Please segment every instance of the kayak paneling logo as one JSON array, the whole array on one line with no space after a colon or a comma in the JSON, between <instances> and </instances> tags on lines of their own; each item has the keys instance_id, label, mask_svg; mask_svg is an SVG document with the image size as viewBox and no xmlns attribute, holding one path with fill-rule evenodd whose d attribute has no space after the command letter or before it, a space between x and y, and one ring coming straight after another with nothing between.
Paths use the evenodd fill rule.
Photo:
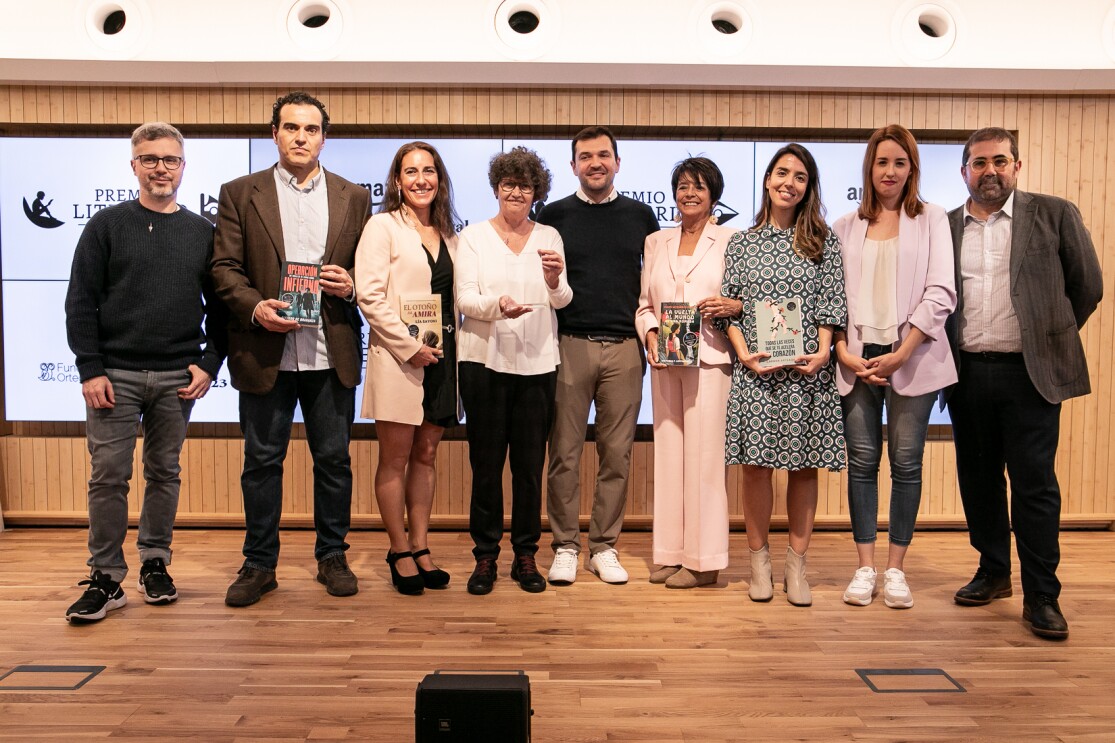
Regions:
<instances>
[{"instance_id":1,"label":"kayak paneling logo","mask_svg":"<svg viewBox=\"0 0 1115 743\"><path fill-rule=\"evenodd\" d=\"M54 217L51 213L49 207L53 203L53 199L46 200L46 194L42 191L38 191L34 200L29 205L27 199L23 197L23 209L28 220L40 228L51 229L61 226L64 222Z\"/></svg>"}]
</instances>

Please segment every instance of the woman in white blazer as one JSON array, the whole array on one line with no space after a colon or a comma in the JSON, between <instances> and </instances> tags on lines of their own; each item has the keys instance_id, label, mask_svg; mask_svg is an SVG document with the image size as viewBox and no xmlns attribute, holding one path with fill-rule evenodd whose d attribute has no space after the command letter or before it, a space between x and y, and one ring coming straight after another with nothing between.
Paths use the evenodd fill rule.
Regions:
<instances>
[{"instance_id":1,"label":"woman in white blazer","mask_svg":"<svg viewBox=\"0 0 1115 743\"><path fill-rule=\"evenodd\" d=\"M676 164L671 180L681 225L646 237L640 302L636 317L636 329L644 341L651 370L654 432L654 471L653 570L649 580L673 588L688 588L716 583L719 571L728 565L728 511L724 455L726 410L731 381L732 360L727 336L714 326L713 319L740 314L742 302L721 297L725 249L734 230L716 224L711 214L724 190L723 175L710 159L696 156ZM697 309L701 316L698 364L682 366L666 365L667 357L689 361L690 355L682 333L671 333L671 338L680 338L682 347L660 354L659 347L663 302L685 302Z\"/></svg>"},{"instance_id":2,"label":"woman in white blazer","mask_svg":"<svg viewBox=\"0 0 1115 743\"><path fill-rule=\"evenodd\" d=\"M394 586L402 594L419 595L426 588L445 588L451 577L432 562L426 543L433 498L435 454L445 427L459 422L456 375L454 287L453 266L457 244L451 182L442 159L434 147L421 141L402 146L394 157L386 179L386 196L380 211L367 222L357 248L355 270L357 301L369 324L366 377L361 415L375 420L380 453L374 484L378 506L391 543L387 558ZM441 304L442 349L431 348L400 318L400 300L436 294Z\"/></svg>"},{"instance_id":3,"label":"woman in white blazer","mask_svg":"<svg viewBox=\"0 0 1115 743\"><path fill-rule=\"evenodd\" d=\"M848 497L859 566L843 597L846 604L869 605L877 592L877 574L874 563L878 505L878 473L882 450L882 411L887 410L887 443L891 476L889 553L883 591L886 606L907 609L914 604L904 571L903 560L912 539L920 502L922 460L929 417L939 390L957 381L956 371L943 323L955 307L952 240L945 209L919 200L920 164L916 140L903 126L891 125L876 130L869 139L863 166L863 198L859 209L840 218L833 227L842 245L848 313L847 329L834 335L848 455Z\"/></svg>"}]
</instances>

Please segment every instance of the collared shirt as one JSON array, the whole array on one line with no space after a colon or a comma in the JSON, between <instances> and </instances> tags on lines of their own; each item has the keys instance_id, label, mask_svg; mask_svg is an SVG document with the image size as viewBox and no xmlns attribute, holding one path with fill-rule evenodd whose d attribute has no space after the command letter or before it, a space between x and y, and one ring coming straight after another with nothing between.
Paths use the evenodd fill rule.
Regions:
<instances>
[{"instance_id":1,"label":"collared shirt","mask_svg":"<svg viewBox=\"0 0 1115 743\"><path fill-rule=\"evenodd\" d=\"M575 195L581 200L590 204L603 204L613 201L618 198L619 193L613 186L611 192L601 201L597 202L590 198L582 188L578 188Z\"/></svg>"},{"instance_id":2,"label":"collared shirt","mask_svg":"<svg viewBox=\"0 0 1115 743\"><path fill-rule=\"evenodd\" d=\"M999 210L982 221L971 213L966 202L963 211L964 225L960 261L960 273L963 308L958 327L959 346L962 350L970 352L995 352L1020 353L1022 349L1020 325L1011 300L1010 265L1014 192Z\"/></svg>"},{"instance_id":3,"label":"collared shirt","mask_svg":"<svg viewBox=\"0 0 1115 743\"><path fill-rule=\"evenodd\" d=\"M277 164L275 175L286 260L290 261L321 264L324 258L328 229L328 197L323 168L301 188L296 177ZM283 355L279 367L281 371L322 370L332 368L333 364L326 342L323 327L302 327L287 333Z\"/></svg>"}]
</instances>

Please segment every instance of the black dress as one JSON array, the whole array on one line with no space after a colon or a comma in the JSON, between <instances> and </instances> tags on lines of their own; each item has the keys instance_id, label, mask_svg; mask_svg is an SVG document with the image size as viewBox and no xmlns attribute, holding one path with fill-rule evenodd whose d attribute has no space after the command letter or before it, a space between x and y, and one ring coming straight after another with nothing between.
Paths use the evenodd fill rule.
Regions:
<instances>
[{"instance_id":1,"label":"black dress","mask_svg":"<svg viewBox=\"0 0 1115 743\"><path fill-rule=\"evenodd\" d=\"M431 293L441 296L443 357L435 364L424 367L423 388L423 416L426 421L442 427L452 426L458 423L457 379L453 287L453 264L446 245L442 240L436 262L429 251L424 248L431 271Z\"/></svg>"}]
</instances>

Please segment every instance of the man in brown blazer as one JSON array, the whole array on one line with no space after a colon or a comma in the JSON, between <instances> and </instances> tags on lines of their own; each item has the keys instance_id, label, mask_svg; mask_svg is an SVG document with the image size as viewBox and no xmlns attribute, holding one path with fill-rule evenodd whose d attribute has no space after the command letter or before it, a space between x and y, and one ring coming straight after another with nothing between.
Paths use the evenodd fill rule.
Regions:
<instances>
[{"instance_id":1,"label":"man in brown blazer","mask_svg":"<svg viewBox=\"0 0 1115 743\"><path fill-rule=\"evenodd\" d=\"M230 310L229 365L233 386L240 391L240 421L245 440L242 483L246 528L243 565L225 597L229 606L248 606L276 587L275 572L278 560L283 468L296 406L300 404L314 465L314 512L318 579L332 596L355 595L359 586L345 559L350 521L352 478L348 445L361 367L360 318L356 305L352 273L356 246L371 205L369 191L322 169L318 161L330 121L322 102L300 91L279 98L273 106L272 132L280 160L272 168L237 179L221 187L212 269L217 292ZM321 327L306 327L278 313L289 305L277 299L283 260L321 264Z\"/></svg>"}]
</instances>

